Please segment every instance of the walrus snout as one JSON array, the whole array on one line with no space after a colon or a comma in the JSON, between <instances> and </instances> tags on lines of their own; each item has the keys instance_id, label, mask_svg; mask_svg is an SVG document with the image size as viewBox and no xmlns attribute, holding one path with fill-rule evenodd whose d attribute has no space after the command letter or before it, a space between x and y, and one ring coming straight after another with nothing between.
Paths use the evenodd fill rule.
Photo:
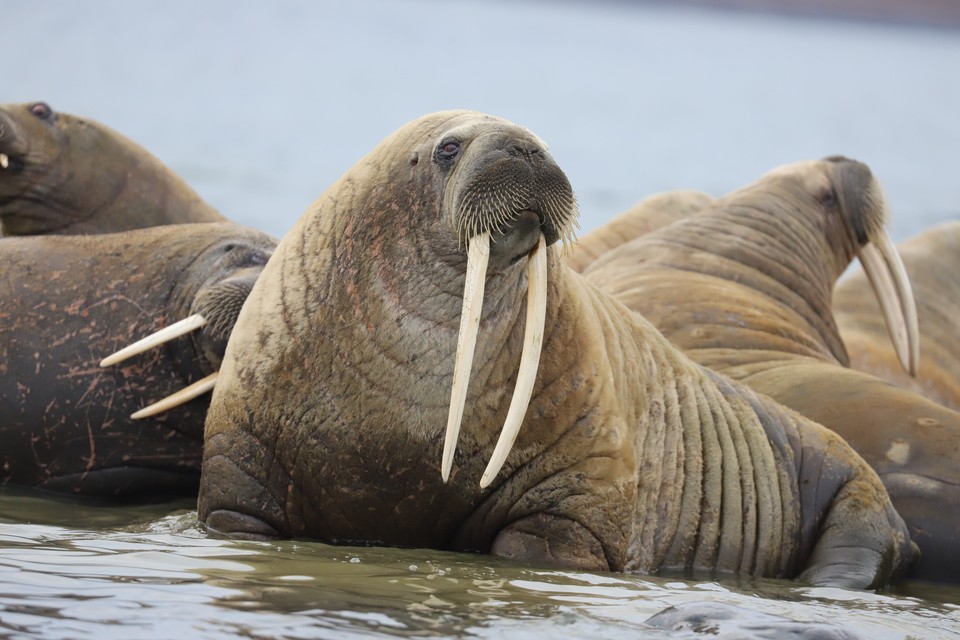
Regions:
<instances>
[{"instance_id":1,"label":"walrus snout","mask_svg":"<svg viewBox=\"0 0 960 640\"><path fill-rule=\"evenodd\" d=\"M198 293L191 307L191 314L200 314L208 321L202 330L192 334L198 350L203 355L211 369L215 371L220 369L227 342L239 315L240 311L262 270L262 266L244 269L233 276L202 289Z\"/></svg>"},{"instance_id":2,"label":"walrus snout","mask_svg":"<svg viewBox=\"0 0 960 640\"><path fill-rule=\"evenodd\" d=\"M8 175L12 173L18 173L22 170L24 165L22 157L26 151L23 147L22 135L18 135L16 119L8 108L0 107L0 175Z\"/></svg>"}]
</instances>

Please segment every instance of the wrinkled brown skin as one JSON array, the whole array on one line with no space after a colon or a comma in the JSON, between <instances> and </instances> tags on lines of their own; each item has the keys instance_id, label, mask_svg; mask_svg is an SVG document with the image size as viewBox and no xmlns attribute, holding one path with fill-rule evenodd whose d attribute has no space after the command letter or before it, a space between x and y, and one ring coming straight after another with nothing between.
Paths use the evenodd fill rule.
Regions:
<instances>
[{"instance_id":1,"label":"wrinkled brown skin","mask_svg":"<svg viewBox=\"0 0 960 640\"><path fill-rule=\"evenodd\" d=\"M276 243L266 235L227 222L167 226L108 235L0 238L0 400L0 482L35 487L70 494L127 500L143 500L179 495L195 495L199 478L203 423L210 398L202 397L154 418L131 420L129 414L218 369L227 338L239 306L209 301L225 288L238 290L236 296L242 303ZM101 358L162 327L200 310L212 321L206 328L109 368L99 367Z\"/></svg>"},{"instance_id":2,"label":"wrinkled brown skin","mask_svg":"<svg viewBox=\"0 0 960 640\"><path fill-rule=\"evenodd\" d=\"M912 578L944 581L960 581L960 415L915 393L888 384L868 374L846 368L848 356L831 311L831 288L855 255L855 246L882 222L882 209L872 206L878 188L867 166L851 161L799 163L795 171L770 175L721 199L712 209L637 239L602 257L587 270L586 277L651 321L673 343L699 363L742 382L840 434L878 472L922 553L908 574Z\"/></svg>"},{"instance_id":3,"label":"wrinkled brown skin","mask_svg":"<svg viewBox=\"0 0 960 640\"><path fill-rule=\"evenodd\" d=\"M960 411L960 221L951 221L931 228L897 246L908 272L916 300L920 332L920 360L916 378L909 376L902 368L891 343L867 278L861 268L842 278L834 290L833 307L839 329L849 354L851 368L869 373L898 386L911 390L955 411Z\"/></svg>"},{"instance_id":4,"label":"wrinkled brown skin","mask_svg":"<svg viewBox=\"0 0 960 640\"><path fill-rule=\"evenodd\" d=\"M466 269L465 247L452 230L458 195L493 183L488 174L515 148L539 150L510 160L515 175L552 176L543 183L568 183L531 133L508 122L472 112L443 112L418 119L392 135L325 192L284 239L243 307L230 341L208 415L198 515L212 531L238 538L310 537L331 543L378 544L488 552L530 563L590 570L716 572L800 578L811 583L862 587L879 586L912 559L914 550L876 475L839 437L775 403L688 360L644 320L567 268L556 246L548 249L548 309L540 368L525 422L504 467L486 491L477 485L509 408L524 330L527 253L541 231L526 217L494 234L479 337L457 453L449 483L442 482L439 470ZM433 150L455 133L465 146L453 170L440 167ZM498 190L508 194L521 179L498 181Z\"/></svg>"},{"instance_id":5,"label":"wrinkled brown skin","mask_svg":"<svg viewBox=\"0 0 960 640\"><path fill-rule=\"evenodd\" d=\"M9 167L0 169L0 235L90 234L115 232L161 225L198 222L222 222L226 219L202 200L194 190L149 152L121 134L93 120L55 112L44 103L0 104L0 152L9 156Z\"/></svg>"},{"instance_id":6,"label":"wrinkled brown skin","mask_svg":"<svg viewBox=\"0 0 960 640\"><path fill-rule=\"evenodd\" d=\"M676 190L652 195L641 201L609 222L580 237L572 249L566 261L573 270L581 273L591 264L604 254L635 238L694 214L714 204L714 198L702 192L690 190Z\"/></svg>"}]
</instances>

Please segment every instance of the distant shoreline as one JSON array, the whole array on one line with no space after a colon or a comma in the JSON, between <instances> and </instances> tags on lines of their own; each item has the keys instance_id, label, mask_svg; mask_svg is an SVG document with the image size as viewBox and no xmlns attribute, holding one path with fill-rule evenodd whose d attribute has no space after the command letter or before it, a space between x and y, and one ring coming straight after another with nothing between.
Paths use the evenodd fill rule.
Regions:
<instances>
[{"instance_id":1,"label":"distant shoreline","mask_svg":"<svg viewBox=\"0 0 960 640\"><path fill-rule=\"evenodd\" d=\"M960 29L960 3L955 0L617 0L622 4L650 4L666 6L693 6L737 11L872 22L903 26L907 25L948 29Z\"/></svg>"}]
</instances>

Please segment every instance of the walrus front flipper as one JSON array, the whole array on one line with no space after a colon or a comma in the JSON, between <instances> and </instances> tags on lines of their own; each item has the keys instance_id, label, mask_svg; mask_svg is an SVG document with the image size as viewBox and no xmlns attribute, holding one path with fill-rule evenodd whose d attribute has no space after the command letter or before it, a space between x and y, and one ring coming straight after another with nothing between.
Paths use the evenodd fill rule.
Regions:
<instances>
[{"instance_id":1,"label":"walrus front flipper","mask_svg":"<svg viewBox=\"0 0 960 640\"><path fill-rule=\"evenodd\" d=\"M606 558L602 544L585 526L571 519L542 513L538 513L513 522L495 537L490 554L534 564L586 571L610 571L610 564Z\"/></svg>"},{"instance_id":2,"label":"walrus front flipper","mask_svg":"<svg viewBox=\"0 0 960 640\"><path fill-rule=\"evenodd\" d=\"M895 510L876 473L860 458L852 454L840 438L826 429L815 435L820 442L806 440L816 423L801 424L800 434L802 445L800 475L802 486L801 507L808 522L807 513L825 513L814 536L816 542L798 579L815 585L867 589L880 588L900 575L919 553L899 515Z\"/></svg>"},{"instance_id":3,"label":"walrus front flipper","mask_svg":"<svg viewBox=\"0 0 960 640\"><path fill-rule=\"evenodd\" d=\"M822 586L877 589L896 577L893 568L905 565L904 558L916 557L919 551L904 530L901 534L895 525L899 518L892 506L874 483L868 482L862 474L847 483L836 496L830 511L822 525L820 535L806 568L799 576L799 580ZM887 501L887 508L885 514L877 507ZM850 526L849 522L861 522L860 526ZM897 542L889 544L892 533Z\"/></svg>"},{"instance_id":4,"label":"walrus front flipper","mask_svg":"<svg viewBox=\"0 0 960 640\"><path fill-rule=\"evenodd\" d=\"M212 533L217 533L233 539L252 540L257 540L261 541L279 538L279 532L261 519L251 515L231 510L217 510L210 513L206 521L206 528Z\"/></svg>"}]
</instances>

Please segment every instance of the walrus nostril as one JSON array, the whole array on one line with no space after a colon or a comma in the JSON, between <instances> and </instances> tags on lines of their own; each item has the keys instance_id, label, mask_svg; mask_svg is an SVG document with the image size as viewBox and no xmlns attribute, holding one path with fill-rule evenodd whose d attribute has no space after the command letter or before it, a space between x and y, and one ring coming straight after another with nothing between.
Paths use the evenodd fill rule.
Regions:
<instances>
[{"instance_id":1,"label":"walrus nostril","mask_svg":"<svg viewBox=\"0 0 960 640\"><path fill-rule=\"evenodd\" d=\"M527 158L529 158L540 153L539 147L528 142L522 141L517 141L512 144L509 150L510 154L516 157L521 156Z\"/></svg>"}]
</instances>

